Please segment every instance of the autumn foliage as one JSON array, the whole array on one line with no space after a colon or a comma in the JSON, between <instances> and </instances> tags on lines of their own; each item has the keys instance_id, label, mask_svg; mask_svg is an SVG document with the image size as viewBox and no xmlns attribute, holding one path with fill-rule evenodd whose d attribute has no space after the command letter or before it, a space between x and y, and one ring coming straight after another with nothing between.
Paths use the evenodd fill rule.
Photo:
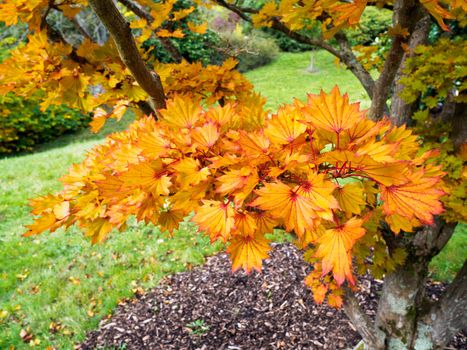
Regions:
<instances>
[{"instance_id":1,"label":"autumn foliage","mask_svg":"<svg viewBox=\"0 0 467 350\"><path fill-rule=\"evenodd\" d=\"M295 236L297 245L305 250L304 258L315 267L305 281L319 303L326 298L332 306L342 305L342 284L355 285L355 274L364 274L368 269L377 277L393 269L405 259L404 249L388 249L382 228L394 235L433 223L434 216L443 212L441 197L453 188L443 184L444 173L435 161L436 151L422 149L420 139L404 126L394 126L386 119L372 120L335 87L332 91L308 96L306 103L296 100L272 114L264 108L265 101L236 69L236 60L228 59L220 66L204 66L184 61L168 64L157 62L143 44L149 38L160 40L183 37L187 31L200 34L205 32L207 24L188 21L186 28L173 29L176 21L189 18L196 8L175 9L176 0L135 2L148 10L148 15L136 17L131 11L124 12L143 60L160 77L168 106L149 116L141 112L149 94L137 82L123 62L112 39L100 44L85 36L79 44L71 45L45 20L49 11L56 11L71 20L89 4L84 0L59 2L18 0L0 2L0 20L9 25L22 21L29 25L30 33L26 44L18 46L0 67L0 92L27 96L40 89L43 107L64 103L94 114L91 128L97 132L108 118L120 119L130 107L139 117L127 131L111 135L105 143L92 149L81 164L74 165L62 179L63 189L60 193L33 199L31 205L36 218L26 236L77 224L93 242L101 242L114 230L124 230L128 218L133 217L173 232L184 217L192 215L192 221L214 241L224 241L234 269L259 270L271 247L268 235L277 227ZM319 21L322 38L317 43L337 56L335 48L323 42L343 29L357 26L366 5L393 6L393 1L290 0L286 1L267 1L260 8L251 10L251 22L258 27L272 27L290 33L310 29ZM446 20L462 17L466 10L464 1L420 0L421 6L446 30ZM407 28L398 25L388 29L388 33L401 49L400 55L409 53ZM371 62L372 51L362 50L356 65L382 68L381 62ZM412 87L414 100L425 86L415 82ZM232 1L213 1L229 7ZM463 207L461 198L452 207ZM353 51L350 50L340 57L351 57ZM193 1L198 5L207 5L205 1Z\"/></svg>"},{"instance_id":2,"label":"autumn foliage","mask_svg":"<svg viewBox=\"0 0 467 350\"><path fill-rule=\"evenodd\" d=\"M374 122L365 118L365 113L336 87L329 94L309 95L307 103L298 101L280 108L277 113L270 116L264 111L261 98L247 107L234 103L203 109L197 102L176 96L171 100L158 121L148 117L136 121L128 131L113 135L104 144L93 149L82 164L76 165L62 179L64 190L57 195L50 195L32 200L33 213L40 216L29 228L28 235L77 224L95 242L103 241L113 229L124 229L128 218L133 215L139 220L160 225L163 230L175 230L182 219L194 211L193 221L214 241L221 240L226 243L234 269L259 270L271 247L267 236L276 226L296 235L298 246L307 249L306 255L316 268L306 281L315 292L316 301L322 301L329 288L333 292L330 302L339 306L339 286L347 280L351 284L355 283L352 261L354 255L371 256L370 243L380 240L378 229L382 219L396 234L401 230L410 231L415 227L432 222L433 216L443 211L439 198L443 195L440 184L443 174L438 167L424 164L433 152L420 153L417 137L404 127L393 127L386 121ZM387 254L383 247L373 254ZM403 258L386 255L383 259Z\"/></svg>"}]
</instances>

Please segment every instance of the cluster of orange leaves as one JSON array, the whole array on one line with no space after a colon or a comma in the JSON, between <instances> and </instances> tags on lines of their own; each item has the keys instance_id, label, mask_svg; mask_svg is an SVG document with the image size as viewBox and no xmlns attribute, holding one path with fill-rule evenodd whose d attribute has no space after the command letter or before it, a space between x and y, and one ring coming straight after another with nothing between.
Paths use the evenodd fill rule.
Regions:
<instances>
[{"instance_id":1,"label":"cluster of orange leaves","mask_svg":"<svg viewBox=\"0 0 467 350\"><path fill-rule=\"evenodd\" d=\"M291 30L299 30L308 28L318 21L320 21L322 30L325 38L329 38L339 31L339 30L355 26L359 23L364 10L369 5L375 5L381 7L385 5L393 5L393 1L389 0L356 0L352 1L332 0L296 0L278 1L271 0L266 2L257 14L253 15L253 22L257 27L267 26L271 26L274 20L279 20ZM442 0L418 0L437 21L444 30L448 30L444 20L456 18L457 12L463 12L467 11L467 7L465 1L459 0L452 1Z\"/></svg>"},{"instance_id":2,"label":"cluster of orange leaves","mask_svg":"<svg viewBox=\"0 0 467 350\"><path fill-rule=\"evenodd\" d=\"M374 122L367 119L357 104L350 104L347 95L342 96L336 86L329 94L309 95L307 103L296 100L291 104L282 106L276 114L269 115L264 111L262 99L248 101L249 105L229 102L224 105L205 108L192 100L177 96L169 101L159 120L147 117L134 122L127 131L110 136L105 144L95 147L81 164L75 165L62 179L64 190L55 195L49 195L32 200L33 214L38 216L26 235L31 235L76 224L95 242L103 241L113 229L123 230L129 217L134 216L139 220L160 225L163 230L173 231L184 217L194 212L192 219L211 239L225 242L235 270L243 267L246 271L259 270L270 249L269 241L266 235L278 226L296 235L298 246L308 249L306 256L316 267L307 279L317 301L322 301L329 291L328 302L339 307L341 301L339 288L345 280L354 285L352 254L355 244L366 235L374 235L382 219L397 233L401 230L410 231L416 226L433 223L433 215L442 213L440 182L443 174L438 167L424 165L433 152L420 154L418 138L404 127L396 127L385 121Z\"/></svg>"},{"instance_id":3,"label":"cluster of orange leaves","mask_svg":"<svg viewBox=\"0 0 467 350\"><path fill-rule=\"evenodd\" d=\"M41 0L33 1L17 0L0 3L0 20L11 26L21 20L29 25L30 33L28 41L10 52L10 57L0 64L0 93L4 94L11 91L17 95L28 97L38 90L42 101L41 108L45 109L52 104L65 104L85 112L94 112L95 118L91 125L93 131L98 131L109 118L120 119L129 108L140 115L139 103L148 99L147 94L136 82L121 60L112 39L100 45L87 38L74 47L67 42L50 40L46 29L41 26L41 19L47 11L60 11L67 17L72 19L87 6L87 1L79 0L57 2L54 9L48 9L51 2ZM187 98L211 104L218 102L236 101L247 104L249 100L259 98L252 92L253 86L235 69L237 62L231 58L220 66L211 65L204 67L199 63L162 64L153 60L152 53L140 50L145 61L159 73L167 96L183 95ZM135 42L140 46L152 35L160 38L175 37L181 38L184 33L172 34L163 27L184 19L194 11L195 7L179 10L174 9L175 0L168 0L158 3L151 1L138 1L155 19L149 23L143 19L137 19L130 13L126 15L135 31ZM188 22L187 30L197 33L204 33L206 26Z\"/></svg>"}]
</instances>

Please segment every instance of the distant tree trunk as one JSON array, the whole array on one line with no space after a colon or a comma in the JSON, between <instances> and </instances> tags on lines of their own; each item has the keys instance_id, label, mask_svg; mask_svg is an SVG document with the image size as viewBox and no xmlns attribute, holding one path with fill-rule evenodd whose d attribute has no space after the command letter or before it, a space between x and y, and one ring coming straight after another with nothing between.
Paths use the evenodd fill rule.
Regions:
<instances>
[{"instance_id":1,"label":"distant tree trunk","mask_svg":"<svg viewBox=\"0 0 467 350\"><path fill-rule=\"evenodd\" d=\"M310 55L310 61L309 65L306 69L307 72L311 73L315 73L319 71L315 66L315 58L316 60L315 53L316 53L315 49L312 49Z\"/></svg>"}]
</instances>

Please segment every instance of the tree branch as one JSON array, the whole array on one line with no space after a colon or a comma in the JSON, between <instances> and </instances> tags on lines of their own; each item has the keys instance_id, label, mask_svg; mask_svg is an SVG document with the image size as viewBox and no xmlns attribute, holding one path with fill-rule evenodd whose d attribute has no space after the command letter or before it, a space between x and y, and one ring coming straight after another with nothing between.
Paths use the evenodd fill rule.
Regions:
<instances>
[{"instance_id":1,"label":"tree branch","mask_svg":"<svg viewBox=\"0 0 467 350\"><path fill-rule=\"evenodd\" d=\"M71 21L79 32L83 37L88 39L91 41L93 40L81 24L76 16L72 18Z\"/></svg>"},{"instance_id":2,"label":"tree branch","mask_svg":"<svg viewBox=\"0 0 467 350\"><path fill-rule=\"evenodd\" d=\"M412 237L411 244L416 255L430 260L440 252L444 247L452 236L454 232L456 225L455 223L447 223L439 217L436 217L433 225L425 226Z\"/></svg>"},{"instance_id":3,"label":"tree branch","mask_svg":"<svg viewBox=\"0 0 467 350\"><path fill-rule=\"evenodd\" d=\"M375 84L372 102L369 113L369 117L374 120L378 120L383 117L386 109L386 103L388 98L395 78L404 54L403 44L406 44L406 40L401 36L397 36L393 38L392 45L384 64L381 74ZM421 13L419 4L413 0L398 0L394 2L393 27L399 25L403 28L407 28L412 34L414 25L420 17Z\"/></svg>"},{"instance_id":4,"label":"tree branch","mask_svg":"<svg viewBox=\"0 0 467 350\"><path fill-rule=\"evenodd\" d=\"M283 33L292 39L298 42L322 48L341 60L346 65L362 84L371 99L373 94L374 81L367 70L360 63L352 51L346 37L343 33L339 33L335 36L339 43L340 50L335 48L321 38L312 38L296 31L291 30L278 19L273 17L271 27L272 28ZM237 14L245 21L252 22L251 18L246 13L254 14L259 12L258 11L250 8L239 7L224 0L215 0L217 4Z\"/></svg>"},{"instance_id":5,"label":"tree branch","mask_svg":"<svg viewBox=\"0 0 467 350\"><path fill-rule=\"evenodd\" d=\"M362 337L365 344L368 348L373 349L384 349L384 334L374 326L373 322L371 321L361 308L357 299L354 293L349 288L345 288L345 293L343 309L347 316L350 320L353 326L357 328L357 330Z\"/></svg>"},{"instance_id":6,"label":"tree branch","mask_svg":"<svg viewBox=\"0 0 467 350\"><path fill-rule=\"evenodd\" d=\"M405 75L403 72L405 60L413 55L413 51L416 46L427 43L431 20L430 16L427 13L416 25L410 38L409 45L410 54L405 53L403 56L402 61L397 71L394 81L394 90L391 102L390 120L397 125L401 125L408 122L415 111L418 104L417 102L411 103L406 103L400 96L404 87L403 85L397 82Z\"/></svg>"},{"instance_id":7,"label":"tree branch","mask_svg":"<svg viewBox=\"0 0 467 350\"><path fill-rule=\"evenodd\" d=\"M335 38L339 45L340 49L340 58L347 66L350 70L357 78L365 89L371 100L373 97L373 92L375 83L369 72L368 72L358 60L353 52L346 36L341 30L340 32L336 33Z\"/></svg>"},{"instance_id":8,"label":"tree branch","mask_svg":"<svg viewBox=\"0 0 467 350\"><path fill-rule=\"evenodd\" d=\"M133 76L138 83L149 95L149 102L155 112L166 107L164 90L159 76L157 73L149 71L141 57L131 32L129 24L120 13L112 0L88 0L93 10L103 23L111 35L115 43L122 60L131 72Z\"/></svg>"},{"instance_id":9,"label":"tree branch","mask_svg":"<svg viewBox=\"0 0 467 350\"><path fill-rule=\"evenodd\" d=\"M456 276L453 282L448 286L446 291L438 302L434 304L423 320L425 324L431 325L431 333L424 336L429 336L433 342L434 348L443 348L452 338L456 334L467 326L467 275L467 260L465 260L463 266Z\"/></svg>"},{"instance_id":10,"label":"tree branch","mask_svg":"<svg viewBox=\"0 0 467 350\"><path fill-rule=\"evenodd\" d=\"M445 101L441 114L439 118L444 122L450 124L452 129L451 135L451 139L453 142L456 149L458 149L462 144L466 142L467 138L467 103L463 102L456 102L452 91L448 96Z\"/></svg>"}]
</instances>

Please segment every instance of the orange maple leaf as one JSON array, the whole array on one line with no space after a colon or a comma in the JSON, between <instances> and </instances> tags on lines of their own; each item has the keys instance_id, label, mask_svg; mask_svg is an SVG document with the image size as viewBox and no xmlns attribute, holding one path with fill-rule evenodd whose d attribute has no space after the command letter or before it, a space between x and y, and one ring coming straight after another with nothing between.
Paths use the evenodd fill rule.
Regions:
<instances>
[{"instance_id":1,"label":"orange maple leaf","mask_svg":"<svg viewBox=\"0 0 467 350\"><path fill-rule=\"evenodd\" d=\"M30 236L34 235L39 234L47 230L51 230L52 231L57 221L55 215L52 213L43 213L39 218L35 219L35 220L32 224L25 226L28 230L27 232L22 235L24 236Z\"/></svg>"},{"instance_id":2,"label":"orange maple leaf","mask_svg":"<svg viewBox=\"0 0 467 350\"><path fill-rule=\"evenodd\" d=\"M183 219L185 215L184 214L183 212L179 210L169 209L170 210L162 211L160 214L158 219L158 223L161 227L162 231L167 230L172 234L173 230L178 228L180 223Z\"/></svg>"},{"instance_id":3,"label":"orange maple leaf","mask_svg":"<svg viewBox=\"0 0 467 350\"><path fill-rule=\"evenodd\" d=\"M245 211L237 211L234 218L234 224L236 229L241 235L246 236L254 237L255 233L257 233L257 227L256 223L255 218L252 214L252 213Z\"/></svg>"},{"instance_id":4,"label":"orange maple leaf","mask_svg":"<svg viewBox=\"0 0 467 350\"><path fill-rule=\"evenodd\" d=\"M319 245L315 256L322 259L322 264L323 276L332 270L334 278L339 286L347 279L351 284L355 284L351 269L352 262L350 252L356 241L365 234L365 230L362 226L364 220L353 217L343 225L332 229L326 230L324 234L318 238Z\"/></svg>"},{"instance_id":5,"label":"orange maple leaf","mask_svg":"<svg viewBox=\"0 0 467 350\"><path fill-rule=\"evenodd\" d=\"M281 145L290 144L297 140L306 130L306 126L298 120L303 118L300 112L293 106L287 106L281 108L276 115L273 115L271 120L268 123L264 131L265 135L269 138L271 142Z\"/></svg>"},{"instance_id":6,"label":"orange maple leaf","mask_svg":"<svg viewBox=\"0 0 467 350\"><path fill-rule=\"evenodd\" d=\"M191 98L185 98L181 96L177 96L171 100L167 102L167 109L159 111L162 117L161 119L169 125L176 128L186 128L190 129L195 127L195 125L200 119L201 108L198 103Z\"/></svg>"},{"instance_id":7,"label":"orange maple leaf","mask_svg":"<svg viewBox=\"0 0 467 350\"><path fill-rule=\"evenodd\" d=\"M386 186L403 184L407 182L407 177L405 174L407 171L407 161L383 162L378 162L368 155L357 156L354 152L348 151L341 151L337 150L324 153L320 159L323 162L328 162L333 165L335 165L339 168L344 167L351 167L352 171L351 172L357 176L361 175L370 177L372 179Z\"/></svg>"},{"instance_id":8,"label":"orange maple leaf","mask_svg":"<svg viewBox=\"0 0 467 350\"><path fill-rule=\"evenodd\" d=\"M219 138L220 134L218 127L214 122L208 122L203 125L192 130L191 135L193 141L196 142L196 148L201 150L206 151L212 148L215 144Z\"/></svg>"},{"instance_id":9,"label":"orange maple leaf","mask_svg":"<svg viewBox=\"0 0 467 350\"><path fill-rule=\"evenodd\" d=\"M123 173L120 177L125 187L137 187L156 195L168 195L171 184L171 178L166 174L161 165L160 161L156 161L152 162L146 162L135 164L130 166L127 172Z\"/></svg>"},{"instance_id":10,"label":"orange maple leaf","mask_svg":"<svg viewBox=\"0 0 467 350\"><path fill-rule=\"evenodd\" d=\"M360 182L354 182L341 187L338 187L335 192L335 197L339 203L340 207L345 213L349 217L355 214L361 214L361 207L365 205L364 193L363 188Z\"/></svg>"},{"instance_id":11,"label":"orange maple leaf","mask_svg":"<svg viewBox=\"0 0 467 350\"><path fill-rule=\"evenodd\" d=\"M257 197L250 205L256 206L263 210L269 211L272 216L283 220L287 231L291 232L293 231L299 236L303 235L306 230L313 230L315 225L314 221L317 217L315 210L316 207L311 198L299 193L297 185L294 189L283 183L280 182L276 183L266 183L264 187L256 191Z\"/></svg>"},{"instance_id":12,"label":"orange maple leaf","mask_svg":"<svg viewBox=\"0 0 467 350\"><path fill-rule=\"evenodd\" d=\"M138 138L137 145L141 148L143 155L144 155L151 159L156 159L165 156L168 152L170 148L170 142L166 138L164 134L161 130L155 130L151 132L144 133Z\"/></svg>"},{"instance_id":13,"label":"orange maple leaf","mask_svg":"<svg viewBox=\"0 0 467 350\"><path fill-rule=\"evenodd\" d=\"M205 34L207 30L207 23L203 23L199 25L197 25L191 22L188 22L187 25L190 31L191 31L198 34Z\"/></svg>"},{"instance_id":14,"label":"orange maple leaf","mask_svg":"<svg viewBox=\"0 0 467 350\"><path fill-rule=\"evenodd\" d=\"M348 95L346 93L342 96L337 86L336 85L328 95L321 90L320 95L308 95L308 104L303 109L305 119L303 120L318 129L322 129L339 134L344 130L348 130L353 127L358 123L365 119L365 113L359 110L359 103L350 104Z\"/></svg>"},{"instance_id":15,"label":"orange maple leaf","mask_svg":"<svg viewBox=\"0 0 467 350\"><path fill-rule=\"evenodd\" d=\"M205 181L211 173L207 167L201 168L199 160L190 158L185 158L173 165L172 167L177 173L177 179L182 186L184 188L197 185L201 182Z\"/></svg>"},{"instance_id":16,"label":"orange maple leaf","mask_svg":"<svg viewBox=\"0 0 467 350\"><path fill-rule=\"evenodd\" d=\"M212 242L220 237L225 241L227 241L234 226L234 217L235 213L233 208L228 204L219 201L209 200L204 200L202 206L196 209L196 212L192 220L194 222L198 225L200 230L205 231L210 235Z\"/></svg>"},{"instance_id":17,"label":"orange maple leaf","mask_svg":"<svg viewBox=\"0 0 467 350\"><path fill-rule=\"evenodd\" d=\"M455 18L449 11L445 9L440 5L439 0L420 0L421 3L436 20L442 29L446 31L449 31L449 29L444 22L444 19L453 19Z\"/></svg>"},{"instance_id":18,"label":"orange maple leaf","mask_svg":"<svg viewBox=\"0 0 467 350\"><path fill-rule=\"evenodd\" d=\"M336 186L335 184L330 181L325 179L325 175L312 172L310 172L307 177L306 181L302 182L298 190L298 193L310 199L313 205L316 215L327 220L332 220L332 209L339 208L339 204L332 194Z\"/></svg>"},{"instance_id":19,"label":"orange maple leaf","mask_svg":"<svg viewBox=\"0 0 467 350\"><path fill-rule=\"evenodd\" d=\"M232 270L235 271L242 267L248 274L253 269L260 271L262 267L262 260L269 257L268 253L271 249L269 242L262 234L257 234L253 236L236 235L230 240L230 244L227 249L227 251L232 261Z\"/></svg>"},{"instance_id":20,"label":"orange maple leaf","mask_svg":"<svg viewBox=\"0 0 467 350\"><path fill-rule=\"evenodd\" d=\"M443 212L443 206L439 200L445 193L439 187L440 177L426 177L422 169L417 172L409 175L409 182L401 185L385 186L381 186L381 198L384 202L383 209L386 215L398 214L409 219L417 218L421 223L429 225L433 224L433 216Z\"/></svg>"}]
</instances>

